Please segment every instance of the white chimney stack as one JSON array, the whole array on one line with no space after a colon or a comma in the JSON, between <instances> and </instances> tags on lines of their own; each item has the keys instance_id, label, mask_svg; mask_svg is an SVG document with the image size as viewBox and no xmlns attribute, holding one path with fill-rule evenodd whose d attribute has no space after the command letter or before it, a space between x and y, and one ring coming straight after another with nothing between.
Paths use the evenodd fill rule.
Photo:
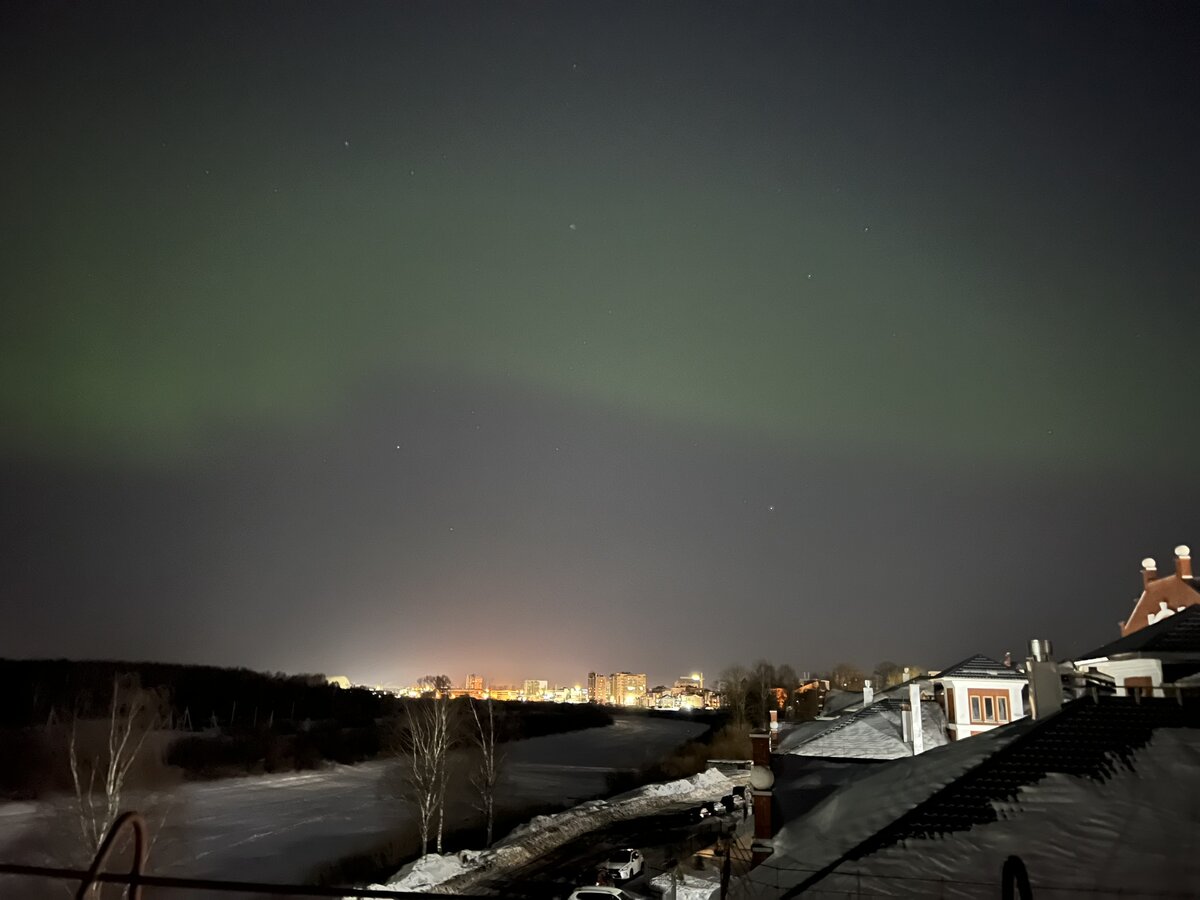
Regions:
<instances>
[{"instance_id":1,"label":"white chimney stack","mask_svg":"<svg viewBox=\"0 0 1200 900\"><path fill-rule=\"evenodd\" d=\"M912 681L909 685L910 712L912 725L911 730L914 757L924 752L923 720L921 702L921 692L920 685Z\"/></svg>"},{"instance_id":2,"label":"white chimney stack","mask_svg":"<svg viewBox=\"0 0 1200 900\"><path fill-rule=\"evenodd\" d=\"M1193 576L1190 554L1190 548L1186 545L1180 545L1174 548L1176 559L1175 566L1177 576L1182 579L1192 580Z\"/></svg>"},{"instance_id":3,"label":"white chimney stack","mask_svg":"<svg viewBox=\"0 0 1200 900\"><path fill-rule=\"evenodd\" d=\"M863 692L863 706L869 706L873 701L874 692L870 681L869 679L864 681Z\"/></svg>"}]
</instances>

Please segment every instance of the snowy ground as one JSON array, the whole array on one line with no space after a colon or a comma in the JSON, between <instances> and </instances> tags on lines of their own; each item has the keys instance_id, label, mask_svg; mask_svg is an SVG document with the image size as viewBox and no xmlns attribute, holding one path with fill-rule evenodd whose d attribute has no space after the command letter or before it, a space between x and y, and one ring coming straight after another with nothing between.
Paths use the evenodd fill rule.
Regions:
<instances>
[{"instance_id":1,"label":"snowy ground","mask_svg":"<svg viewBox=\"0 0 1200 900\"><path fill-rule=\"evenodd\" d=\"M263 776L187 784L176 791L171 813L154 848L150 869L159 874L288 882L303 880L317 867L376 846L412 823L408 809L385 790L386 763L370 763L357 766L337 766L315 772ZM520 810L531 805L570 804L605 791L607 774L614 769L636 768L656 760L682 742L702 732L705 726L683 719L620 717L613 726L521 741L505 747L507 759L499 801L505 810ZM26 861L46 853L37 845L52 809L48 804L0 804L0 861Z\"/></svg>"},{"instance_id":2,"label":"snowy ground","mask_svg":"<svg viewBox=\"0 0 1200 900\"><path fill-rule=\"evenodd\" d=\"M682 801L698 801L719 797L730 792L735 783L714 768L691 778L647 786L608 800L591 801L554 815L536 817L487 851L472 851L446 856L428 855L402 870L396 879L378 886L400 891L436 890L453 893L468 892L483 879L520 868L540 856L587 833L612 823L644 816Z\"/></svg>"},{"instance_id":3,"label":"snowy ground","mask_svg":"<svg viewBox=\"0 0 1200 900\"><path fill-rule=\"evenodd\" d=\"M668 873L656 876L649 883L650 890L666 898L670 897L673 889L675 900L710 900L719 889L719 872L713 871L710 877L701 877L693 873L686 873L676 876L673 883L672 875Z\"/></svg>"}]
</instances>

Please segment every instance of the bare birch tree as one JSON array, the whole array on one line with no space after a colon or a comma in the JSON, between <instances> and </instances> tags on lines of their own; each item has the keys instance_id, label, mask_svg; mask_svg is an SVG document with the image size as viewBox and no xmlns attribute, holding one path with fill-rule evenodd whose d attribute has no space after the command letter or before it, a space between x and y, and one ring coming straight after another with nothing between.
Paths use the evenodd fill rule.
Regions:
<instances>
[{"instance_id":1,"label":"bare birch tree","mask_svg":"<svg viewBox=\"0 0 1200 900\"><path fill-rule=\"evenodd\" d=\"M78 745L76 724L72 723L68 747L68 757L74 789L79 826L86 850L93 855L121 810L122 797L130 771L139 758L148 737L160 721L159 697L142 688L136 676L114 676L112 696L107 724L107 738L102 749L93 754L82 755Z\"/></svg>"},{"instance_id":2,"label":"bare birch tree","mask_svg":"<svg viewBox=\"0 0 1200 900\"><path fill-rule=\"evenodd\" d=\"M408 706L407 728L400 740L400 754L408 765L407 781L409 787L408 796L416 810L422 853L429 852L430 839L436 823L436 852L442 853L444 826L444 812L450 744L449 681L448 676L426 676L419 683L431 697L411 702Z\"/></svg>"},{"instance_id":3,"label":"bare birch tree","mask_svg":"<svg viewBox=\"0 0 1200 900\"><path fill-rule=\"evenodd\" d=\"M426 677L435 685L435 696L433 706L437 727L436 761L437 777L437 794L436 803L437 819L436 852L440 855L443 851L443 839L445 828L445 809L446 795L449 779L449 756L453 739L450 715L450 691L451 683L448 675Z\"/></svg>"},{"instance_id":4,"label":"bare birch tree","mask_svg":"<svg viewBox=\"0 0 1200 900\"><path fill-rule=\"evenodd\" d=\"M406 778L408 786L407 796L415 809L423 854L428 852L429 838L437 798L436 733L436 716L430 715L431 709L426 701L419 700L408 703L406 727L400 741L400 755L408 767Z\"/></svg>"},{"instance_id":5,"label":"bare birch tree","mask_svg":"<svg viewBox=\"0 0 1200 900\"><path fill-rule=\"evenodd\" d=\"M484 702L487 710L486 721L480 716L476 703L472 701L470 705L476 727L474 738L480 752L479 761L471 780L478 794L477 809L485 816L486 832L485 848L491 846L493 838L495 799L503 757L497 754L493 702L489 699Z\"/></svg>"}]
</instances>

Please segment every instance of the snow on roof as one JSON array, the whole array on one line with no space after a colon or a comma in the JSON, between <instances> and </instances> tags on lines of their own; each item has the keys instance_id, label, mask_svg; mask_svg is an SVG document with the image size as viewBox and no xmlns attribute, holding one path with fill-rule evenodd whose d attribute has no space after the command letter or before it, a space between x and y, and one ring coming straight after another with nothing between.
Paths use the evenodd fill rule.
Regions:
<instances>
[{"instance_id":1,"label":"snow on roof","mask_svg":"<svg viewBox=\"0 0 1200 900\"><path fill-rule=\"evenodd\" d=\"M1000 865L1010 855L1020 856L1035 887L1052 885L1064 891L1141 892L1175 891L1200 882L1200 858L1189 845L1200 803L1200 706L1168 700L1105 698L1077 700L1059 714L1019 731L1016 738L851 851L825 874L810 881L821 891L853 890L884 896L978 897L981 876L998 888Z\"/></svg>"},{"instance_id":2,"label":"snow on roof","mask_svg":"<svg viewBox=\"0 0 1200 900\"><path fill-rule=\"evenodd\" d=\"M879 759L887 760L912 755L911 743L904 741L902 719L905 704L898 700L884 699L843 717L813 735L810 731L807 736L794 734L786 748L781 741L779 751L798 755L835 758ZM947 743L945 715L937 703L927 702L921 704L921 715L926 749Z\"/></svg>"},{"instance_id":3,"label":"snow on roof","mask_svg":"<svg viewBox=\"0 0 1200 900\"><path fill-rule=\"evenodd\" d=\"M834 715L856 704L862 702L863 696L861 691L848 691L832 688L826 692L822 710L825 715Z\"/></svg>"},{"instance_id":4,"label":"snow on roof","mask_svg":"<svg viewBox=\"0 0 1200 900\"><path fill-rule=\"evenodd\" d=\"M1200 604L1187 607L1157 622L1101 647L1079 656L1077 660L1089 660L1109 658L1125 654L1139 653L1149 655L1157 653L1200 653Z\"/></svg>"},{"instance_id":5,"label":"snow on roof","mask_svg":"<svg viewBox=\"0 0 1200 900\"><path fill-rule=\"evenodd\" d=\"M996 678L1025 679L1025 674L1015 667L1005 665L995 660L981 654L976 654L955 664L940 672L934 677L940 679L949 677L960 678Z\"/></svg>"},{"instance_id":6,"label":"snow on roof","mask_svg":"<svg viewBox=\"0 0 1200 900\"><path fill-rule=\"evenodd\" d=\"M785 823L773 840L775 851L757 870L756 880L784 888L797 884L808 874L830 863L886 826L1032 727L1032 719L1022 719L971 738L950 743L915 757L902 758L870 768L845 784L805 814Z\"/></svg>"},{"instance_id":7,"label":"snow on roof","mask_svg":"<svg viewBox=\"0 0 1200 900\"><path fill-rule=\"evenodd\" d=\"M776 749L776 753L789 753L795 747L801 743L811 739L829 729L833 723L839 722L841 718L831 717L824 717L799 723L785 723L781 729L781 737Z\"/></svg>"}]
</instances>

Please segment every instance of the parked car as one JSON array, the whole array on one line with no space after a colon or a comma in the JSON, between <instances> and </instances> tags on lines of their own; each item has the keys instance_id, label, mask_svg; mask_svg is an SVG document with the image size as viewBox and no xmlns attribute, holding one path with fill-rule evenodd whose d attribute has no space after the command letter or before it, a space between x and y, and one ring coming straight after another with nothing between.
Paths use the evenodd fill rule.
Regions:
<instances>
[{"instance_id":1,"label":"parked car","mask_svg":"<svg viewBox=\"0 0 1200 900\"><path fill-rule=\"evenodd\" d=\"M646 900L642 896L619 888L607 886L587 886L577 888L569 895L568 900Z\"/></svg>"},{"instance_id":2,"label":"parked car","mask_svg":"<svg viewBox=\"0 0 1200 900\"><path fill-rule=\"evenodd\" d=\"M600 868L616 881L626 881L635 877L643 872L645 864L644 858L640 851L630 848L624 848L613 852L602 864Z\"/></svg>"}]
</instances>

